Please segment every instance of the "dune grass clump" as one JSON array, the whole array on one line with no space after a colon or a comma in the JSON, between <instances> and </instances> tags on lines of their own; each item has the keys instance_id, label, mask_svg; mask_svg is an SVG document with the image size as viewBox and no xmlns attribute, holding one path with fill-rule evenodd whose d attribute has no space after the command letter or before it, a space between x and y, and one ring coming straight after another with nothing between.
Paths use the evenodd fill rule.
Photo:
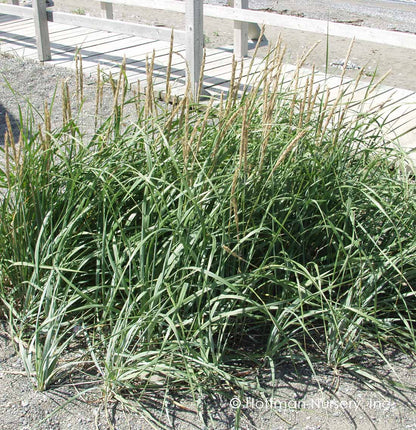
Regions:
<instances>
[{"instance_id":1,"label":"dune grass clump","mask_svg":"<svg viewBox=\"0 0 416 430\"><path fill-rule=\"evenodd\" d=\"M256 90L197 107L188 96L169 106L158 106L150 92L142 103L126 98L123 74L114 89L114 112L88 138L81 133L76 121L65 108L63 126L52 130L47 108L43 126L22 129L19 142L14 142L11 129L6 136L5 165L2 171L0 290L3 310L26 365L39 390L45 390L65 374L86 365L93 367L107 396L127 402L133 396L138 403L151 392L191 392L196 399L217 391L231 395L251 390L258 370L273 375L275 366L282 361L324 363L333 369L371 378L370 371L359 364L363 356L381 356L389 345L411 354L415 347L416 188L403 167L403 157L399 150L387 145L376 115L347 115L355 95L345 90L335 101L315 88L309 79L300 91L298 71L290 84L283 84L276 64L266 69ZM136 106L137 119L126 117L127 106ZM79 350L76 360L65 360L67 351Z\"/></svg>"}]
</instances>

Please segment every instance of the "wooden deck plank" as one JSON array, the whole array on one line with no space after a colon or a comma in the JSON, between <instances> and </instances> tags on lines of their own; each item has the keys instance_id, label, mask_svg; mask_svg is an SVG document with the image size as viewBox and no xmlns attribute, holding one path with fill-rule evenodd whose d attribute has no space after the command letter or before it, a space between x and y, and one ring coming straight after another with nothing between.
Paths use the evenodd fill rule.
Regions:
<instances>
[{"instance_id":1,"label":"wooden deck plank","mask_svg":"<svg viewBox=\"0 0 416 430\"><path fill-rule=\"evenodd\" d=\"M136 82L139 80L144 82L147 78L146 75L146 53L141 58L135 54L126 63L126 74L129 80ZM167 62L169 53L169 49L167 48L160 52L158 51L155 57L155 62L153 68L154 72L154 76L158 78L162 77L166 80L166 74L167 68L162 63ZM180 67L183 63L179 63L174 57L172 60L172 69L171 78L178 75L176 74L182 72L184 69ZM110 61L112 65L110 70L114 74L118 73L118 71L122 62L122 58L118 56L118 58ZM147 55L150 62L152 56L152 50Z\"/></svg>"},{"instance_id":2,"label":"wooden deck plank","mask_svg":"<svg viewBox=\"0 0 416 430\"><path fill-rule=\"evenodd\" d=\"M140 63L145 74L145 67L146 55L151 57L154 49L166 48L166 42L162 42L158 41L156 42L141 40L141 44L135 44L129 47L110 50L106 49L108 45L98 46L93 47L87 51L81 48L81 52L83 60L83 69L85 73L90 73L91 69L94 71L99 63L101 68L105 72L109 73L110 71L114 74L119 72L117 70L122 63L124 54L128 50L133 50L134 52L135 62L138 67L139 63L137 59L141 58Z\"/></svg>"},{"instance_id":3,"label":"wooden deck plank","mask_svg":"<svg viewBox=\"0 0 416 430\"><path fill-rule=\"evenodd\" d=\"M33 32L33 23L28 20L24 20L21 24L12 25L8 24L1 24L0 29L1 34L18 35L20 31L30 29L31 31L31 36Z\"/></svg>"},{"instance_id":4,"label":"wooden deck plank","mask_svg":"<svg viewBox=\"0 0 416 430\"><path fill-rule=\"evenodd\" d=\"M222 77L215 74L216 64L223 62L224 60L231 61L229 55L225 54L221 51L217 51L207 56L205 65L204 80L204 89L209 92L214 86L229 82L229 77ZM172 90L172 94L179 95L185 93L186 83L185 60L181 56L178 63L173 58L170 78L170 82ZM168 55L158 58L157 61L154 73L156 80L162 79L166 80L166 73L168 61ZM144 72L141 76L136 72L130 75L132 79L146 82L146 76ZM159 88L162 92L166 86L166 82L153 85L156 89ZM229 71L231 72L231 67Z\"/></svg>"},{"instance_id":5,"label":"wooden deck plank","mask_svg":"<svg viewBox=\"0 0 416 430\"><path fill-rule=\"evenodd\" d=\"M63 67L70 67L70 62L73 61L75 52L81 50L87 54L91 55L96 51L91 51L89 50L99 46L105 45L107 43L112 42L116 43L123 39L123 35L116 35L104 32L96 32L83 35L79 38L74 36L74 41L78 43L61 43L55 40L51 40L52 60L47 63ZM28 58L35 58L33 53L25 56Z\"/></svg>"},{"instance_id":6,"label":"wooden deck plank","mask_svg":"<svg viewBox=\"0 0 416 430\"><path fill-rule=\"evenodd\" d=\"M17 20L16 19L16 17L9 15L4 14L0 14L0 23L6 23Z\"/></svg>"},{"instance_id":7,"label":"wooden deck plank","mask_svg":"<svg viewBox=\"0 0 416 430\"><path fill-rule=\"evenodd\" d=\"M105 59L107 55L107 57L116 57L121 55L121 59L123 57L122 52L127 49L134 47L138 47L142 45L148 45L150 41L146 40L141 40L140 42L132 36L124 37L123 36L119 38L114 38L114 40L108 40L104 43L99 43L86 47L82 47L81 52L84 60L88 60L100 56Z\"/></svg>"},{"instance_id":8,"label":"wooden deck plank","mask_svg":"<svg viewBox=\"0 0 416 430\"><path fill-rule=\"evenodd\" d=\"M166 42L162 42L158 41L154 42L141 40L139 45L138 41L132 40L131 44L128 46L103 52L95 51L93 55L86 57L89 60L93 61L94 57L101 57L94 60L96 62L100 62L105 67L107 65L112 68L123 61L124 56L129 59L128 65L134 62L145 62L147 56L151 57L154 49L157 53L160 50L168 50Z\"/></svg>"},{"instance_id":9,"label":"wooden deck plank","mask_svg":"<svg viewBox=\"0 0 416 430\"><path fill-rule=\"evenodd\" d=\"M9 30L5 31L1 27L0 32L0 38L4 40L11 40L9 41L18 40L31 39L35 40L33 36L33 29L30 25L26 24L25 24L21 27L19 27L18 31Z\"/></svg>"},{"instance_id":10,"label":"wooden deck plank","mask_svg":"<svg viewBox=\"0 0 416 430\"><path fill-rule=\"evenodd\" d=\"M71 44L63 44L55 40L51 41L52 52L55 53L50 63L58 66L66 67L66 63L73 61L73 54L80 51L85 58L94 54L96 46L104 46L108 43L113 42L118 43L123 39L119 36L118 36L102 32L97 32L91 34L76 36L71 40Z\"/></svg>"},{"instance_id":11,"label":"wooden deck plank","mask_svg":"<svg viewBox=\"0 0 416 430\"><path fill-rule=\"evenodd\" d=\"M18 29L19 27L27 24L33 27L33 21L32 19L24 18L16 18L14 19L6 20L2 22L2 24L1 29L5 31L14 30ZM0 15L1 16L8 17L8 15Z\"/></svg>"},{"instance_id":12,"label":"wooden deck plank","mask_svg":"<svg viewBox=\"0 0 416 430\"><path fill-rule=\"evenodd\" d=\"M9 52L13 51L16 55L23 55L27 58L37 58L36 43L34 36L33 22L28 24L23 25L13 32L9 30L6 32L0 32L1 48L3 52ZM85 37L94 33L96 31L89 29L75 29L72 27L59 24L60 25L54 26L50 34L51 43L55 44L52 48L52 52L63 51L74 48L72 47L74 46L61 44L57 46L58 42L70 40L72 45L73 38ZM32 20L24 20L28 22Z\"/></svg>"},{"instance_id":13,"label":"wooden deck plank","mask_svg":"<svg viewBox=\"0 0 416 430\"><path fill-rule=\"evenodd\" d=\"M35 35L33 19L20 19L16 22L11 22L7 24L2 24L1 31L4 31L16 34L19 34L28 29L32 30L31 34L34 38ZM50 34L56 33L70 29L72 27L62 24L55 24L54 22L54 26L50 26Z\"/></svg>"},{"instance_id":14,"label":"wooden deck plank","mask_svg":"<svg viewBox=\"0 0 416 430\"><path fill-rule=\"evenodd\" d=\"M57 43L69 40L75 44L77 43L76 39L92 34L93 30L87 29L81 29L74 33L74 29L68 28L70 29L63 29L62 31L51 34L51 43ZM33 36L33 29L31 28L26 30L20 29L19 33L12 34L9 32L0 32L0 39L9 43L13 43L14 40L25 41L29 44L35 46L36 42Z\"/></svg>"}]
</instances>

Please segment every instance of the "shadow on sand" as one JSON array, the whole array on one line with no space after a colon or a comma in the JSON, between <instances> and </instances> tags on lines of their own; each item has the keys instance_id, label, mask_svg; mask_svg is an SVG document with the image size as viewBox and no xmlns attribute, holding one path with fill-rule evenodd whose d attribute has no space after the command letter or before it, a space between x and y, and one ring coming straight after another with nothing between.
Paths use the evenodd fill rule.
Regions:
<instances>
[{"instance_id":1,"label":"shadow on sand","mask_svg":"<svg viewBox=\"0 0 416 430\"><path fill-rule=\"evenodd\" d=\"M0 103L0 146L4 147L5 135L7 128L6 119L6 115L8 115L13 132L13 135L16 142L18 141L20 132L19 131L19 123L17 119Z\"/></svg>"}]
</instances>

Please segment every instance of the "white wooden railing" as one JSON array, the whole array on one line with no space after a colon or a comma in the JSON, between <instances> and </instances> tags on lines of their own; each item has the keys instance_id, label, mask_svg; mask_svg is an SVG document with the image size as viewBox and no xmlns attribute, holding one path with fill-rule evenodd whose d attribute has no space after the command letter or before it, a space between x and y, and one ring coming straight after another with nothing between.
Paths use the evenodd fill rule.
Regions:
<instances>
[{"instance_id":1,"label":"white wooden railing","mask_svg":"<svg viewBox=\"0 0 416 430\"><path fill-rule=\"evenodd\" d=\"M237 58L246 56L248 51L248 42L247 29L248 23L254 23L312 32L326 35L350 38L411 49L416 49L416 35L389 31L291 16L248 9L248 0L234 0L234 8L204 4L202 0L95 0L100 2L104 17L100 18L70 14L61 12L52 12L46 10L45 0L32 0L33 9L19 6L19 0L10 0L11 4L0 4L0 13L4 13L24 17L34 17L38 50L38 56L41 61L46 61L51 58L48 27L48 20L61 23L142 36L158 40L170 40L172 30L162 27L156 27L129 22L117 21L113 19L113 4L126 5L185 13L185 31L175 30L174 34L175 42L186 44L186 57L188 64L190 80L194 89L198 88L203 52L203 16L232 20L234 24L234 53Z\"/></svg>"}]
</instances>

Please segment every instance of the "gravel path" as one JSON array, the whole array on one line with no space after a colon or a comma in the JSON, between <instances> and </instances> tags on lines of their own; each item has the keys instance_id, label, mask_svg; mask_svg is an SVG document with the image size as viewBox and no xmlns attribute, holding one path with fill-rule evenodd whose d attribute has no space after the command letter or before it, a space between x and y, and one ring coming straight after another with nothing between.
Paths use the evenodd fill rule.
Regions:
<instances>
[{"instance_id":1,"label":"gravel path","mask_svg":"<svg viewBox=\"0 0 416 430\"><path fill-rule=\"evenodd\" d=\"M277 369L276 382L267 384L268 375L263 375L271 394L264 399L245 398L242 403L243 415L240 428L247 430L272 430L295 429L320 430L368 429L391 430L416 429L416 392L408 390L393 391L379 386L377 392L345 374L338 381L329 370L319 369L314 377L307 368L282 366ZM145 430L153 428L141 415L126 411L115 401L104 402L100 392L100 386L90 377L81 380L70 377L58 382L57 386L43 392L35 392L4 326L0 331L0 429L5 430L94 430L98 429ZM185 430L200 429L226 430L233 428L233 412L240 402L237 398L229 399L214 398L210 403L212 420L206 427L198 418L195 407L188 398L181 398L181 409L171 404L169 415L160 413L160 399L149 405L154 416L165 422L168 428ZM399 354L390 357L394 366L395 377L403 383L416 386L416 376L412 370L416 362ZM373 370L378 367L380 374L388 375L393 373L391 369L374 363L367 363ZM92 392L81 394L86 388L94 388ZM339 382L338 390L333 388Z\"/></svg>"},{"instance_id":2,"label":"gravel path","mask_svg":"<svg viewBox=\"0 0 416 430\"><path fill-rule=\"evenodd\" d=\"M19 118L19 108L24 113L32 112L36 122L42 122L45 101L50 106L53 102L54 106L51 119L53 126L59 126L62 122L62 84L66 82L72 95L71 105L75 115L77 110L76 89L76 78L74 72L34 61L29 61L12 57L5 57L0 54L0 142L3 141L5 129L4 117L7 111L12 123L16 123ZM96 89L95 80L84 78L84 92L83 115L80 122L86 132L93 127L96 95ZM104 97L104 103L102 111L103 116L109 114L112 105L110 92L108 87L107 97Z\"/></svg>"}]
</instances>

